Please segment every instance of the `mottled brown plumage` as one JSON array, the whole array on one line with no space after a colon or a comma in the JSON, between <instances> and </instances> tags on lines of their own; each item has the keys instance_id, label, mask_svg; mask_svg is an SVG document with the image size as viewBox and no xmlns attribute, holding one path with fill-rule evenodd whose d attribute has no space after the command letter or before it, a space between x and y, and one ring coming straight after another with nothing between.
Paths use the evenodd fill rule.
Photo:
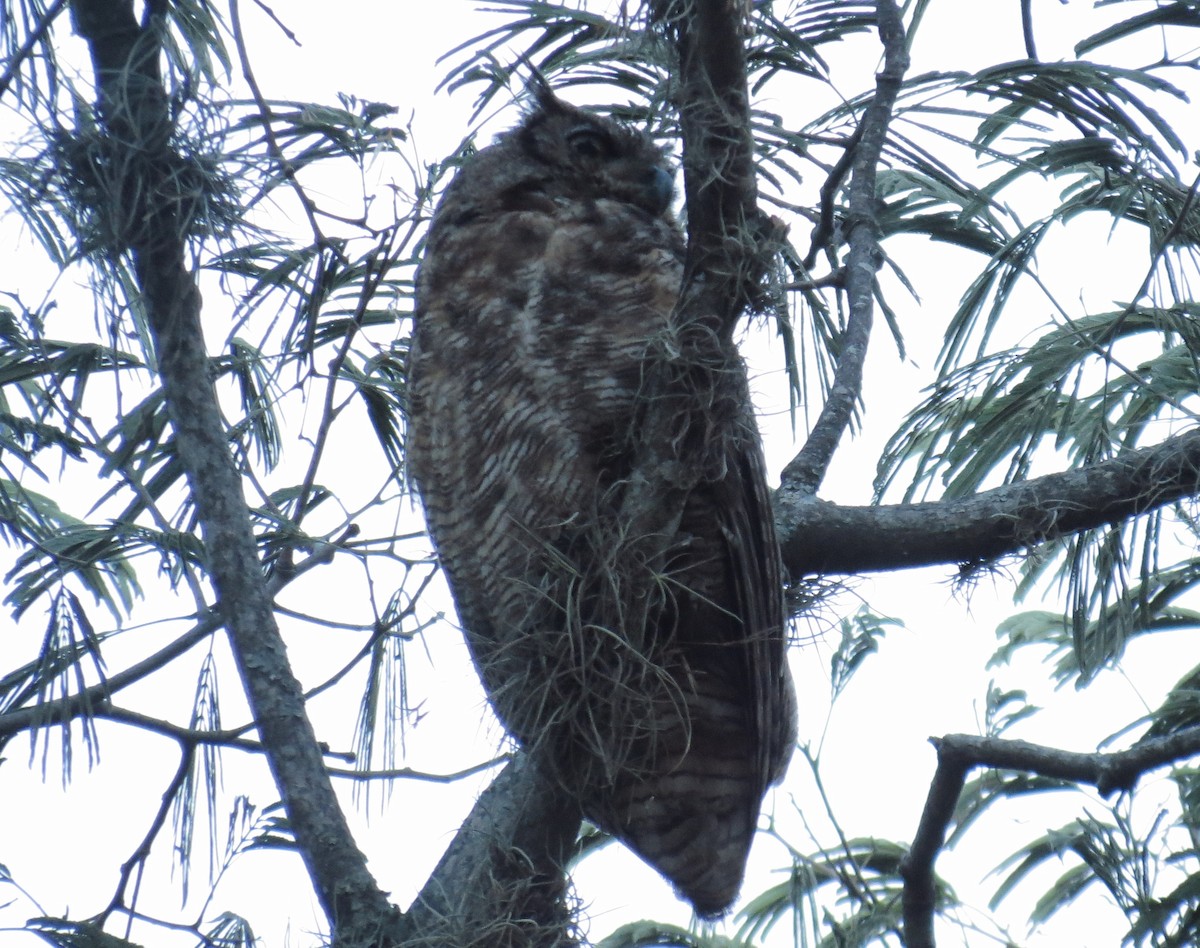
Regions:
<instances>
[{"instance_id":1,"label":"mottled brown plumage","mask_svg":"<svg viewBox=\"0 0 1200 948\"><path fill-rule=\"evenodd\" d=\"M785 768L794 736L794 701L785 664L781 574L760 448L741 361L731 343L713 336L700 344L696 371L673 369L677 390L650 404L651 378L678 353L671 318L681 288L683 243L669 206L673 186L660 152L647 137L565 104L539 86L536 105L520 126L465 161L435 212L419 277L410 373L409 461L478 671L500 720L523 746L541 745L588 817L618 837L667 877L702 915L721 913L737 895L763 795ZM702 418L698 483L687 497L663 567L647 573L619 511L645 415L675 398Z\"/></svg>"}]
</instances>

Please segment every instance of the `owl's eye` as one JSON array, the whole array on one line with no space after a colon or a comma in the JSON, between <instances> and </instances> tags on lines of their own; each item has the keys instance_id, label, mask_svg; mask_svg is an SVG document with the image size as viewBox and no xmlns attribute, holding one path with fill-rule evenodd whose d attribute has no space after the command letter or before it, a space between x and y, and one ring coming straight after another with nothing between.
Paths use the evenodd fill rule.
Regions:
<instances>
[{"instance_id":1,"label":"owl's eye","mask_svg":"<svg viewBox=\"0 0 1200 948\"><path fill-rule=\"evenodd\" d=\"M581 157L591 159L605 159L613 157L615 149L611 138L604 132L592 126L580 126L567 133L566 139L569 146L574 153Z\"/></svg>"}]
</instances>

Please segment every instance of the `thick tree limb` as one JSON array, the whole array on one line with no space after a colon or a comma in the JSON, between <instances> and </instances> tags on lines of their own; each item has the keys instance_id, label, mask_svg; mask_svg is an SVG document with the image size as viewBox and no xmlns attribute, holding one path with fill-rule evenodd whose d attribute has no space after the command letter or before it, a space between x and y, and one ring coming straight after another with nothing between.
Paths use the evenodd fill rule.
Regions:
<instances>
[{"instance_id":1,"label":"thick tree limb","mask_svg":"<svg viewBox=\"0 0 1200 948\"><path fill-rule=\"evenodd\" d=\"M1196 429L1152 447L1128 452L1116 459L999 488L959 500L867 507L844 507L785 490L775 492L775 514L785 565L793 582L815 574L885 571L926 565L975 563L1014 553L1043 541L1124 520L1200 493L1200 429Z\"/></svg>"},{"instance_id":2,"label":"thick tree limb","mask_svg":"<svg viewBox=\"0 0 1200 948\"><path fill-rule=\"evenodd\" d=\"M159 370L177 447L199 515L212 579L237 665L302 857L340 945L373 945L393 912L369 873L338 804L273 615L272 602L251 528L251 522L210 378L200 317L201 297L187 262L186 239L191 224L174 175L181 160L172 147L173 119L159 67L166 6L160 2L147 4L145 22L138 24L131 0L73 0L71 7L76 32L86 41L93 60L102 125L127 177L116 190L131 206L98 208L96 212L119 217L127 231L120 237L131 258L158 356Z\"/></svg>"},{"instance_id":3,"label":"thick tree limb","mask_svg":"<svg viewBox=\"0 0 1200 948\"><path fill-rule=\"evenodd\" d=\"M1124 751L1111 753L1075 753L1021 741L957 734L931 740L938 752L938 765L914 841L899 870L905 881L903 900L906 942L909 948L932 948L935 904L934 864L945 840L969 771L982 766L1029 773L1094 786L1104 796L1133 789L1142 776L1155 769L1200 754L1200 728L1193 728L1162 738L1150 739Z\"/></svg>"},{"instance_id":4,"label":"thick tree limb","mask_svg":"<svg viewBox=\"0 0 1200 948\"><path fill-rule=\"evenodd\" d=\"M399 943L450 945L470 944L527 945L534 948L574 944L572 919L566 907L566 867L582 817L569 794L564 794L555 781L545 778L530 754L521 754L511 761L481 796L405 917Z\"/></svg>"},{"instance_id":5,"label":"thick tree limb","mask_svg":"<svg viewBox=\"0 0 1200 948\"><path fill-rule=\"evenodd\" d=\"M683 289L672 320L677 329L673 357L652 362L644 400L647 409L639 427L638 453L627 481L618 520L637 541L636 557L652 568L660 561L669 538L675 535L685 498L697 482L703 465L686 455L689 430L703 430L705 420L679 379L704 371L703 361L712 357L712 334L727 340L753 298L766 267L759 249L765 229L756 203L757 189L740 4L721 0L659 0L651 5L651 16L671 38L677 54L678 104L681 128L688 235Z\"/></svg>"},{"instance_id":6,"label":"thick tree limb","mask_svg":"<svg viewBox=\"0 0 1200 948\"><path fill-rule=\"evenodd\" d=\"M881 255L878 239L876 177L896 99L909 63L905 33L900 12L893 0L877 0L877 16L880 37L885 49L884 64L876 79L876 93L864 111L860 124L848 147L853 149L853 170L848 199L848 254L844 277L849 311L846 328L840 341L840 352L834 382L806 444L784 470L781 490L814 497L843 438L861 395L863 372L872 325L876 277Z\"/></svg>"},{"instance_id":7,"label":"thick tree limb","mask_svg":"<svg viewBox=\"0 0 1200 948\"><path fill-rule=\"evenodd\" d=\"M759 296L758 288L767 266L764 246L777 237L774 224L758 210L754 144L748 94L744 30L745 4L728 0L662 0L651 5L654 18L665 26L677 51L678 106L682 141L684 188L687 211L688 243L681 316L706 321L728 338L738 321Z\"/></svg>"}]
</instances>

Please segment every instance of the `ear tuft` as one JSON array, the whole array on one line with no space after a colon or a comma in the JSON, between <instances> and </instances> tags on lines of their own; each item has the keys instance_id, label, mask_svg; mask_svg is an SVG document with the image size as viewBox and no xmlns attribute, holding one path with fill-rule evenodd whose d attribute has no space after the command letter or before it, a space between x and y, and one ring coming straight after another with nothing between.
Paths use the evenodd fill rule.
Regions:
<instances>
[{"instance_id":1,"label":"ear tuft","mask_svg":"<svg viewBox=\"0 0 1200 948\"><path fill-rule=\"evenodd\" d=\"M525 86L526 94L532 98L532 106L528 111L564 111L564 104L555 94L549 82L526 54L522 53L519 57L519 61L528 75Z\"/></svg>"}]
</instances>

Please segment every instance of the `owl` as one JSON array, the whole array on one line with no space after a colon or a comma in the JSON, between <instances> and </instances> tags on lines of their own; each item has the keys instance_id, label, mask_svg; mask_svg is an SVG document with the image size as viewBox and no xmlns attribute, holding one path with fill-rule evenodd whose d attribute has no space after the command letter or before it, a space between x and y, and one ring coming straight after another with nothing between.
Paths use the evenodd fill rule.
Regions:
<instances>
[{"instance_id":1,"label":"owl","mask_svg":"<svg viewBox=\"0 0 1200 948\"><path fill-rule=\"evenodd\" d=\"M523 747L538 751L586 817L623 842L670 881L702 917L722 914L738 893L764 793L782 775L794 742L794 698L785 662L782 576L759 440L742 363L731 340L708 332L681 367L674 313L682 290L684 241L672 212L673 180L664 155L646 135L563 102L535 78L531 106L518 126L464 161L433 214L418 278L409 371L408 464L478 672L499 720ZM664 555L648 563L621 505L650 414L670 404L686 404L703 423L691 426L693 481L667 536L656 536Z\"/></svg>"}]
</instances>

